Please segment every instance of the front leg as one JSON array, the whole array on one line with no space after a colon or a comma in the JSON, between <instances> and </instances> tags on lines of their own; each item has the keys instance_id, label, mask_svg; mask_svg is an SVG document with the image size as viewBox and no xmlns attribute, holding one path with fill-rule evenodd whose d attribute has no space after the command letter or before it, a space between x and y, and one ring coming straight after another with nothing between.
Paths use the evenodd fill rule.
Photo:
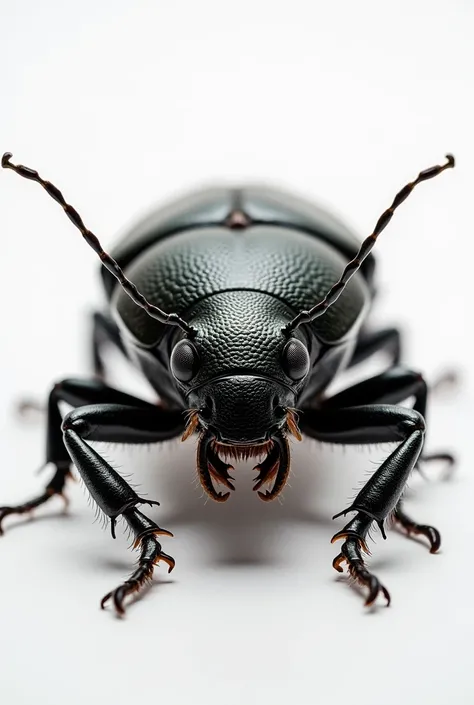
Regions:
<instances>
[{"instance_id":1,"label":"front leg","mask_svg":"<svg viewBox=\"0 0 474 705\"><path fill-rule=\"evenodd\" d=\"M158 408L143 408L113 404L100 404L80 408L67 415L63 423L64 443L82 478L91 495L104 514L110 519L112 535L115 539L115 526L118 518L123 517L135 536L134 546L141 549L137 568L125 582L106 595L102 601L102 608L111 597L118 615L124 613L124 600L126 596L138 591L152 577L155 564L163 560L172 571L175 559L163 552L157 536L163 535L172 536L170 532L160 528L136 508L143 504L159 504L158 502L140 497L119 474L84 440L129 443L153 443L177 436L184 431L184 418L177 412L168 412Z\"/></svg>"},{"instance_id":2,"label":"front leg","mask_svg":"<svg viewBox=\"0 0 474 705\"><path fill-rule=\"evenodd\" d=\"M324 409L338 409L370 404L397 404L409 398L414 396L414 410L420 413L426 421L426 414L428 390L426 382L420 373L401 367L394 367L381 374L353 386L326 400L324 404ZM439 532L434 527L416 522L405 513L402 504L403 499L400 499L394 511L393 516L396 523L403 528L408 535L412 534L425 536L430 541L430 549L433 554L440 548L441 538ZM423 465L434 460L441 460L451 466L455 463L452 455L448 453L437 453L429 455L419 455L416 468L420 470Z\"/></svg>"},{"instance_id":3,"label":"front leg","mask_svg":"<svg viewBox=\"0 0 474 705\"><path fill-rule=\"evenodd\" d=\"M355 511L356 515L331 541L344 540L341 552L332 564L341 573L341 562L347 562L351 576L370 590L365 605L372 605L380 591L390 603L390 594L366 568L361 554L367 551L366 539L370 528L374 523L378 525L384 538L386 538L384 525L387 518L397 506L408 478L417 461L423 446L425 423L421 414L416 411L392 405L375 405L350 408L309 410L302 416L301 430L319 441L341 444L400 442L398 446L371 477L348 508L337 514L333 518Z\"/></svg>"},{"instance_id":4,"label":"front leg","mask_svg":"<svg viewBox=\"0 0 474 705\"><path fill-rule=\"evenodd\" d=\"M126 597L139 591L144 585L152 580L155 565L162 561L168 565L168 573L175 567L175 560L163 551L160 543L156 537L161 535L173 537L172 533L159 527L136 508L125 510L122 515L135 537L133 548L140 548L140 554L136 569L126 581L105 595L101 602L101 608L104 609L107 602L112 599L117 614L121 616L125 613L123 604Z\"/></svg>"},{"instance_id":5,"label":"front leg","mask_svg":"<svg viewBox=\"0 0 474 705\"><path fill-rule=\"evenodd\" d=\"M47 406L46 441L46 455L44 467L49 464L54 467L54 474L42 493L20 504L7 506L0 506L0 535L4 534L2 523L4 517L27 514L38 507L47 503L55 496L61 496L68 506L68 500L64 493L64 489L70 474L71 459L64 445L61 427L62 419L59 403L64 402L74 407L78 407L91 404L101 404L110 403L143 408L154 410L156 406L133 396L108 386L102 382L97 380L77 379L69 378L56 383L50 393ZM179 412L174 412L176 416L175 424L179 424L181 418Z\"/></svg>"}]
</instances>

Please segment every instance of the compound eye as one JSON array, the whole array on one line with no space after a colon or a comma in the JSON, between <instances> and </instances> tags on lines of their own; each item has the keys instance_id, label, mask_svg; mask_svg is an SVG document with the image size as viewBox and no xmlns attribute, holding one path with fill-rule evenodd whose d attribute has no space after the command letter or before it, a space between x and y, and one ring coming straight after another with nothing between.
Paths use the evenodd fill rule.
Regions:
<instances>
[{"instance_id":1,"label":"compound eye","mask_svg":"<svg viewBox=\"0 0 474 705\"><path fill-rule=\"evenodd\" d=\"M288 341L283 350L282 361L284 371L288 377L295 381L303 379L309 371L310 363L309 353L303 343L297 339L292 339Z\"/></svg>"},{"instance_id":2,"label":"compound eye","mask_svg":"<svg viewBox=\"0 0 474 705\"><path fill-rule=\"evenodd\" d=\"M199 357L194 345L187 340L182 340L177 343L172 352L170 361L171 371L174 377L181 382L189 382L197 373L199 366Z\"/></svg>"}]
</instances>

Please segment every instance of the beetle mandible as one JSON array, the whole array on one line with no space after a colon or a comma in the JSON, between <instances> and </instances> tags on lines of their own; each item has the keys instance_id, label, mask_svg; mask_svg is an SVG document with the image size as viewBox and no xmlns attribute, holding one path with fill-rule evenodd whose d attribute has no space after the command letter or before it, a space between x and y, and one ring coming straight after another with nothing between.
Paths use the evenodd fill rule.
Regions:
<instances>
[{"instance_id":1,"label":"beetle mandible","mask_svg":"<svg viewBox=\"0 0 474 705\"><path fill-rule=\"evenodd\" d=\"M100 258L102 277L109 304L108 313L98 312L93 317L93 348L95 377L89 380L65 379L54 386L48 400L46 461L56 469L43 494L23 504L0 508L0 524L7 515L27 513L57 495L61 495L74 463L94 501L110 521L113 538L117 520L122 517L133 533L139 553L138 565L129 578L101 600L102 608L111 599L117 613L123 615L125 598L140 589L153 575L154 566L162 560L172 570L175 560L161 549L160 536L172 536L138 509L158 502L141 498L88 442L157 443L180 436L183 440L197 433L197 468L202 487L213 500L225 503L234 487L230 459L258 458L254 488L263 501L274 500L284 489L290 469L289 435L301 439L303 434L321 441L339 444L398 443L395 448L359 492L350 506L335 516L355 515L331 540L344 542L332 566L341 573L344 561L352 577L369 590L365 604L372 605L380 592L390 604L390 593L367 568L363 560L369 528L375 523L385 539L385 523L390 514L408 532L426 537L434 554L440 547L440 534L434 527L418 524L404 513L402 493L412 469L420 462L424 439L427 384L421 375L400 366L400 332L394 328L370 332L364 325L375 293L373 247L397 208L420 182L433 178L456 163L450 154L444 164L429 168L402 189L360 246L352 232L327 211L276 189L259 187L215 188L200 191L153 212L128 233L109 255L58 189L32 169L11 163L12 153L4 153L2 166L40 184L59 205ZM159 404L149 403L106 385L104 380L103 343L112 343L141 371L157 393ZM392 365L387 371L330 397L324 393L336 375L382 349L391 353ZM58 403L66 402L75 408L62 419ZM412 395L416 399L412 409L397 405Z\"/></svg>"}]
</instances>

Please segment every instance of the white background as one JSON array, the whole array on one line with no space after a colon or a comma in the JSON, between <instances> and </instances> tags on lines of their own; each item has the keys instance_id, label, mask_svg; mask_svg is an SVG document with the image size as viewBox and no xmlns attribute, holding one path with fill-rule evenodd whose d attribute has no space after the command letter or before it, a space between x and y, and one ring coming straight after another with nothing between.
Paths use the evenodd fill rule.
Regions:
<instances>
[{"instance_id":1,"label":"white background","mask_svg":"<svg viewBox=\"0 0 474 705\"><path fill-rule=\"evenodd\" d=\"M436 397L430 409L429 450L454 449L459 456L457 475L449 482L415 480L407 508L417 519L439 525L445 542L438 557L392 530L386 543L377 534L371 566L392 592L393 607L364 610L361 596L330 568L338 547L328 541L341 522L330 522L388 449L359 453L303 443L295 450L294 473L283 504L263 505L251 491L251 468L241 466L237 492L225 506L206 503L195 483L193 444L172 443L159 450L106 451L163 507L151 514L177 537L164 543L178 564L170 579L161 567L152 589L130 608L124 621L98 609L99 598L127 574L133 559L121 534L115 543L94 521L79 484L69 490L73 502L69 519L57 514L61 502L44 509L38 522L8 519L0 545L0 697L7 705L146 702L266 705L332 703L462 705L473 702L472 659L473 608L472 513L474 478L472 463L472 207L474 155L472 92L474 9L469 0L384 2L218 1L128 2L3 0L0 18L0 148L55 181L106 244L149 205L202 182L266 179L331 205L364 236L398 189L421 169L440 162L448 150L457 155L458 168L417 189L378 242L380 296L375 315L378 324L401 323L406 334L406 361L432 379L445 368L460 368L463 381L454 397ZM101 298L95 257L43 189L8 172L0 173L1 254L1 503L19 501L40 490L45 480L32 473L43 461L42 423L22 425L12 411L21 394L44 398L54 378L87 373L88 329L85 318ZM138 391L143 387L117 366L116 383Z\"/></svg>"}]
</instances>

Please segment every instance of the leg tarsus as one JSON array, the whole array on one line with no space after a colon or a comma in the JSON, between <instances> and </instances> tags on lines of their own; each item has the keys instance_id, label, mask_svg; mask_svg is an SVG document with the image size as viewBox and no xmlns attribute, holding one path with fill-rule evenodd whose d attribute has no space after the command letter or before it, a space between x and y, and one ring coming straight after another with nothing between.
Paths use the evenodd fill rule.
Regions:
<instances>
[{"instance_id":1,"label":"leg tarsus","mask_svg":"<svg viewBox=\"0 0 474 705\"><path fill-rule=\"evenodd\" d=\"M92 404L70 412L63 421L64 442L90 494L104 514L111 520L112 534L115 538L116 521L122 515L135 537L135 547L140 549L138 565L130 577L103 598L101 605L103 609L108 601L112 600L117 614L121 616L125 613L124 602L126 597L139 592L152 578L154 567L159 561L166 562L170 571L174 566L174 558L163 552L157 536L171 534L158 526L135 508L142 504L159 505L157 501L140 497L125 480L89 443L96 441L136 443L158 442L181 435L184 429L184 421L181 413L164 410L144 402L138 406L131 406L126 403Z\"/></svg>"},{"instance_id":2,"label":"leg tarsus","mask_svg":"<svg viewBox=\"0 0 474 705\"><path fill-rule=\"evenodd\" d=\"M422 454L419 458L415 468L424 479L428 479L424 471L424 465L433 462L444 462L444 471L442 474L442 479L446 480L451 478L456 468L456 458L453 454L446 452L437 452L439 453Z\"/></svg>"},{"instance_id":3,"label":"leg tarsus","mask_svg":"<svg viewBox=\"0 0 474 705\"><path fill-rule=\"evenodd\" d=\"M41 417L45 413L46 409L39 401L31 398L21 398L16 402L15 406L15 410L17 414L22 420L26 419L29 420L29 418L34 416Z\"/></svg>"},{"instance_id":4,"label":"leg tarsus","mask_svg":"<svg viewBox=\"0 0 474 705\"><path fill-rule=\"evenodd\" d=\"M0 536L4 534L2 523L5 518L10 515L20 515L27 514L50 500L53 496L58 496L62 497L65 503L65 509L70 502L63 492L66 481L68 477L72 477L70 471L70 462L66 463L55 463L56 471L53 477L46 487L44 493L19 505L7 506L0 507Z\"/></svg>"},{"instance_id":5,"label":"leg tarsus","mask_svg":"<svg viewBox=\"0 0 474 705\"><path fill-rule=\"evenodd\" d=\"M402 527L408 536L413 535L418 535L425 536L430 543L430 553L434 554L438 551L441 545L441 536L438 530L433 526L419 524L411 519L403 510L401 501L400 500L393 514L393 516L395 523Z\"/></svg>"},{"instance_id":6,"label":"leg tarsus","mask_svg":"<svg viewBox=\"0 0 474 705\"><path fill-rule=\"evenodd\" d=\"M431 460L445 460L451 467L455 459L448 453L422 456L427 394L427 386L422 376L415 372L398 368L394 368L378 376L360 383L325 401L320 408L303 409L302 431L318 440L338 443L401 442L382 464L360 491L350 507L336 516L344 515L351 511L357 511L356 517L334 536L333 540L344 539L342 551L334 560L333 566L338 572L342 572L342 563L347 561L352 577L369 588L369 596L366 604L372 604L378 593L382 592L389 603L390 597L387 591L365 568L361 552L366 550L365 540L372 521L376 522L383 532L383 522L391 515L409 533L425 536L429 540L432 554L439 549L441 542L440 534L434 527L418 524L405 515L401 508L401 496L411 470ZM414 409L410 412L403 407L392 406L411 396L415 397Z\"/></svg>"},{"instance_id":7,"label":"leg tarsus","mask_svg":"<svg viewBox=\"0 0 474 705\"><path fill-rule=\"evenodd\" d=\"M433 394L443 393L447 392L448 394L454 391L456 391L460 384L462 378L458 370L454 370L447 370L440 374L431 384L431 390Z\"/></svg>"},{"instance_id":8,"label":"leg tarsus","mask_svg":"<svg viewBox=\"0 0 474 705\"><path fill-rule=\"evenodd\" d=\"M137 568L127 580L116 588L105 595L101 602L101 609L105 608L107 602L112 599L116 612L120 617L125 614L124 600L128 596L140 592L152 579L155 565L161 561L165 562L168 566L168 574L172 571L175 565L174 559L163 551L159 542L156 537L161 535L172 536L170 532L161 528L136 509L131 509L124 513L123 516L135 535L134 547L141 549Z\"/></svg>"},{"instance_id":9,"label":"leg tarsus","mask_svg":"<svg viewBox=\"0 0 474 705\"><path fill-rule=\"evenodd\" d=\"M439 453L424 454L420 457L420 461L425 463L435 461L444 461L449 467L455 464L456 460L453 454L445 452L437 452Z\"/></svg>"},{"instance_id":10,"label":"leg tarsus","mask_svg":"<svg viewBox=\"0 0 474 705\"><path fill-rule=\"evenodd\" d=\"M342 573L342 563L346 561L350 575L358 584L368 588L369 592L365 602L365 606L369 607L373 605L380 592L385 597L388 607L391 601L389 592L376 576L371 573L366 567L362 556L362 552L369 553L366 544L366 536L372 521L370 518L358 514L351 522L333 537L332 542L341 539L345 539L340 552L333 562L333 566L336 571Z\"/></svg>"}]
</instances>

